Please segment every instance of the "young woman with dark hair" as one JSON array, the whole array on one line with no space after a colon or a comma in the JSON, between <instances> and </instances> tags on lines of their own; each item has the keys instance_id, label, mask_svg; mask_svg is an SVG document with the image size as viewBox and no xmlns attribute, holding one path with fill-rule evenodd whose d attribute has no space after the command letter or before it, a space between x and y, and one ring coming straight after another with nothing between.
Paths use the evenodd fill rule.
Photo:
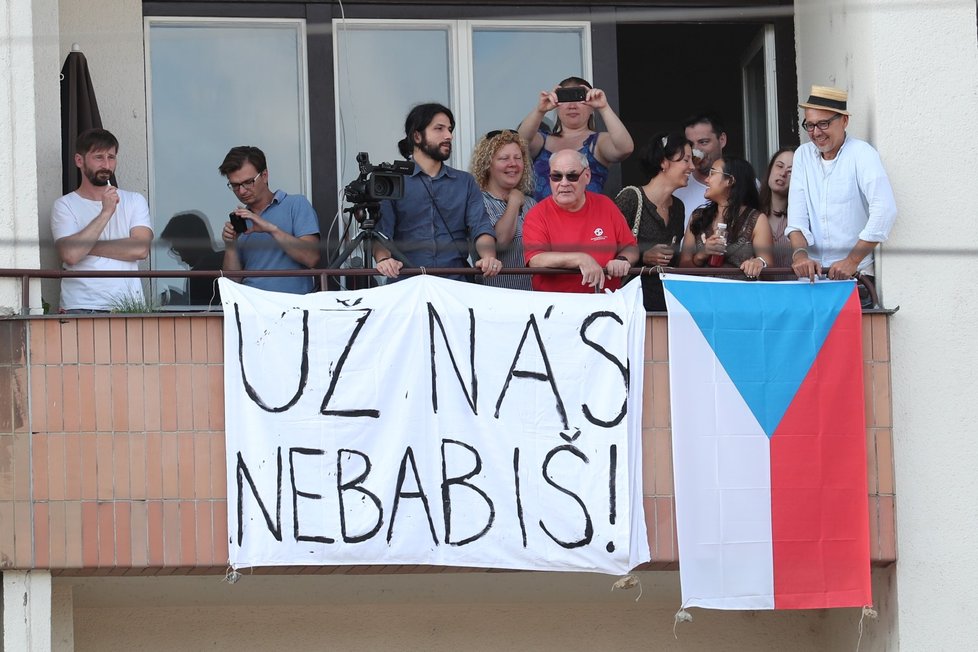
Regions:
<instances>
[{"instance_id":1,"label":"young woman with dark hair","mask_svg":"<svg viewBox=\"0 0 978 652\"><path fill-rule=\"evenodd\" d=\"M763 179L760 194L760 210L767 215L772 234L774 253L774 267L791 267L791 254L792 250L788 236L784 233L787 223L788 194L789 190L794 148L782 147L772 156Z\"/></svg>"},{"instance_id":2,"label":"young woman with dark hair","mask_svg":"<svg viewBox=\"0 0 978 652\"><path fill-rule=\"evenodd\" d=\"M678 263L679 245L683 239L685 208L681 200L672 195L677 189L685 186L694 168L692 161L692 145L683 134L662 132L654 135L645 148L640 164L649 181L641 187L629 186L623 189L615 200L638 241L640 253L639 266L673 266ZM662 311L666 309L662 283L657 273L642 274L644 304L647 311Z\"/></svg>"},{"instance_id":3,"label":"young woman with dark hair","mask_svg":"<svg viewBox=\"0 0 978 652\"><path fill-rule=\"evenodd\" d=\"M693 213L684 241L680 265L684 267L704 267L716 260L719 264L712 266L739 267L749 279L757 278L763 269L773 261L771 231L767 218L760 210L754 170L748 162L738 158L726 157L717 160L709 170L707 190L705 196L709 203ZM726 228L725 237L717 233L717 224L724 224Z\"/></svg>"}]
</instances>

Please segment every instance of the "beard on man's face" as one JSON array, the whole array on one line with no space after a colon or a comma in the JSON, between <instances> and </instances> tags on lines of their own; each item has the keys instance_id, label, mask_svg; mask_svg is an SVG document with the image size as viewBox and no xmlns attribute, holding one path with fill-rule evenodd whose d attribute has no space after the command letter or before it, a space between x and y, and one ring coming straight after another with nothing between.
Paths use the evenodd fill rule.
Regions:
<instances>
[{"instance_id":1,"label":"beard on man's face","mask_svg":"<svg viewBox=\"0 0 978 652\"><path fill-rule=\"evenodd\" d=\"M88 180L95 186L104 186L108 185L112 172L105 169L97 170L93 170L89 168L84 168L83 173Z\"/></svg>"},{"instance_id":2,"label":"beard on man's face","mask_svg":"<svg viewBox=\"0 0 978 652\"><path fill-rule=\"evenodd\" d=\"M443 162L450 158L452 149L452 144L450 140L443 141L440 143L431 143L422 135L421 141L417 147L425 154L436 161Z\"/></svg>"}]
</instances>

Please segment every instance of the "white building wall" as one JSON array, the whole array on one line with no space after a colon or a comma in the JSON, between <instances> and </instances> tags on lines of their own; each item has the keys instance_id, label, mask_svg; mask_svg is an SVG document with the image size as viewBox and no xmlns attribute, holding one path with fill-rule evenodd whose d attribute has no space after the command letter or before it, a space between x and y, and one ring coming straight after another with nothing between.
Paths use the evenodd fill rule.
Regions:
<instances>
[{"instance_id":1,"label":"white building wall","mask_svg":"<svg viewBox=\"0 0 978 652\"><path fill-rule=\"evenodd\" d=\"M3 612L3 635L2 640L4 652L49 652L51 648L51 627L52 581L50 572L44 570L16 571L8 570L2 572Z\"/></svg>"},{"instance_id":2,"label":"white building wall","mask_svg":"<svg viewBox=\"0 0 978 652\"><path fill-rule=\"evenodd\" d=\"M141 3L133 0L60 0L60 45L62 62L70 51L72 44L78 44L87 59L104 127L113 133L120 141L119 161L117 175L121 187L147 195L148 189L148 171L146 103L142 11Z\"/></svg>"},{"instance_id":3,"label":"white building wall","mask_svg":"<svg viewBox=\"0 0 978 652\"><path fill-rule=\"evenodd\" d=\"M51 183L57 173L51 169L46 151L51 135L40 129L49 115L58 116L57 71L49 72L56 63L56 52L48 35L52 31L56 35L58 22L51 17L56 14L57 0L7 0L0 4L0 169L7 171L0 178L0 267L35 268L39 263L39 189ZM20 280L0 279L0 314L18 313L22 308ZM40 309L39 286L35 284L30 304ZM59 133L53 136L60 142Z\"/></svg>"},{"instance_id":4,"label":"white building wall","mask_svg":"<svg viewBox=\"0 0 978 652\"><path fill-rule=\"evenodd\" d=\"M972 134L978 121L978 48L976 44L976 3L972 0L909 3L902 0L795 0L799 97L807 97L811 84L837 84L850 90L851 134L867 138L879 149L895 191L899 215L882 263L887 305L901 308L890 320L898 553L893 596L877 596L899 609L891 644L906 650L941 649L973 649L978 633L971 595L978 582L978 524L973 517L978 491L973 475L978 448L972 411L978 388L974 372L978 362L974 325L978 319L978 302L973 299L974 264L978 250Z\"/></svg>"}]
</instances>

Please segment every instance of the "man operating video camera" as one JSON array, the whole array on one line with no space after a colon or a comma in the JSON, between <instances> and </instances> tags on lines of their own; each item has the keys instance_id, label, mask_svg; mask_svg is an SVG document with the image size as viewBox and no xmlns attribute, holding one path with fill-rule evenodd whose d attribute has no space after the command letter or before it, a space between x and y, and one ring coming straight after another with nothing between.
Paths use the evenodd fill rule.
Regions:
<instances>
[{"instance_id":1,"label":"man operating video camera","mask_svg":"<svg viewBox=\"0 0 978 652\"><path fill-rule=\"evenodd\" d=\"M451 154L455 120L449 108L430 102L413 107L405 122L405 137L398 144L401 155L414 160L414 172L405 178L404 196L400 199L383 201L377 231L391 240L412 265L434 268L468 268L469 243L474 242L477 258L474 264L487 276L495 276L503 266L496 257L495 232L486 213L481 191L473 176L444 164ZM375 268L389 278L397 278L403 266L380 241L374 244ZM449 278L466 281L470 278L458 274Z\"/></svg>"}]
</instances>

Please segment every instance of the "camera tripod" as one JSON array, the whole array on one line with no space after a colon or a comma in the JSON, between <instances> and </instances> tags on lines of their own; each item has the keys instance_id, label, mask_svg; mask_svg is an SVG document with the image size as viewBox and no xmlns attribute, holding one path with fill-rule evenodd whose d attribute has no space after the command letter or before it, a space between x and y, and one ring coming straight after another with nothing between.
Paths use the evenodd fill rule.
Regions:
<instances>
[{"instance_id":1,"label":"camera tripod","mask_svg":"<svg viewBox=\"0 0 978 652\"><path fill-rule=\"evenodd\" d=\"M347 261L360 245L364 245L363 269L370 269L369 262L373 255L374 243L379 242L390 251L391 256L399 260L406 265L411 265L411 263L396 246L391 239L376 231L377 215L380 209L380 204L375 202L367 203L357 203L343 211L352 215L360 227L360 231L355 238L339 251L335 259L327 265L327 269L340 269L343 263Z\"/></svg>"}]
</instances>

